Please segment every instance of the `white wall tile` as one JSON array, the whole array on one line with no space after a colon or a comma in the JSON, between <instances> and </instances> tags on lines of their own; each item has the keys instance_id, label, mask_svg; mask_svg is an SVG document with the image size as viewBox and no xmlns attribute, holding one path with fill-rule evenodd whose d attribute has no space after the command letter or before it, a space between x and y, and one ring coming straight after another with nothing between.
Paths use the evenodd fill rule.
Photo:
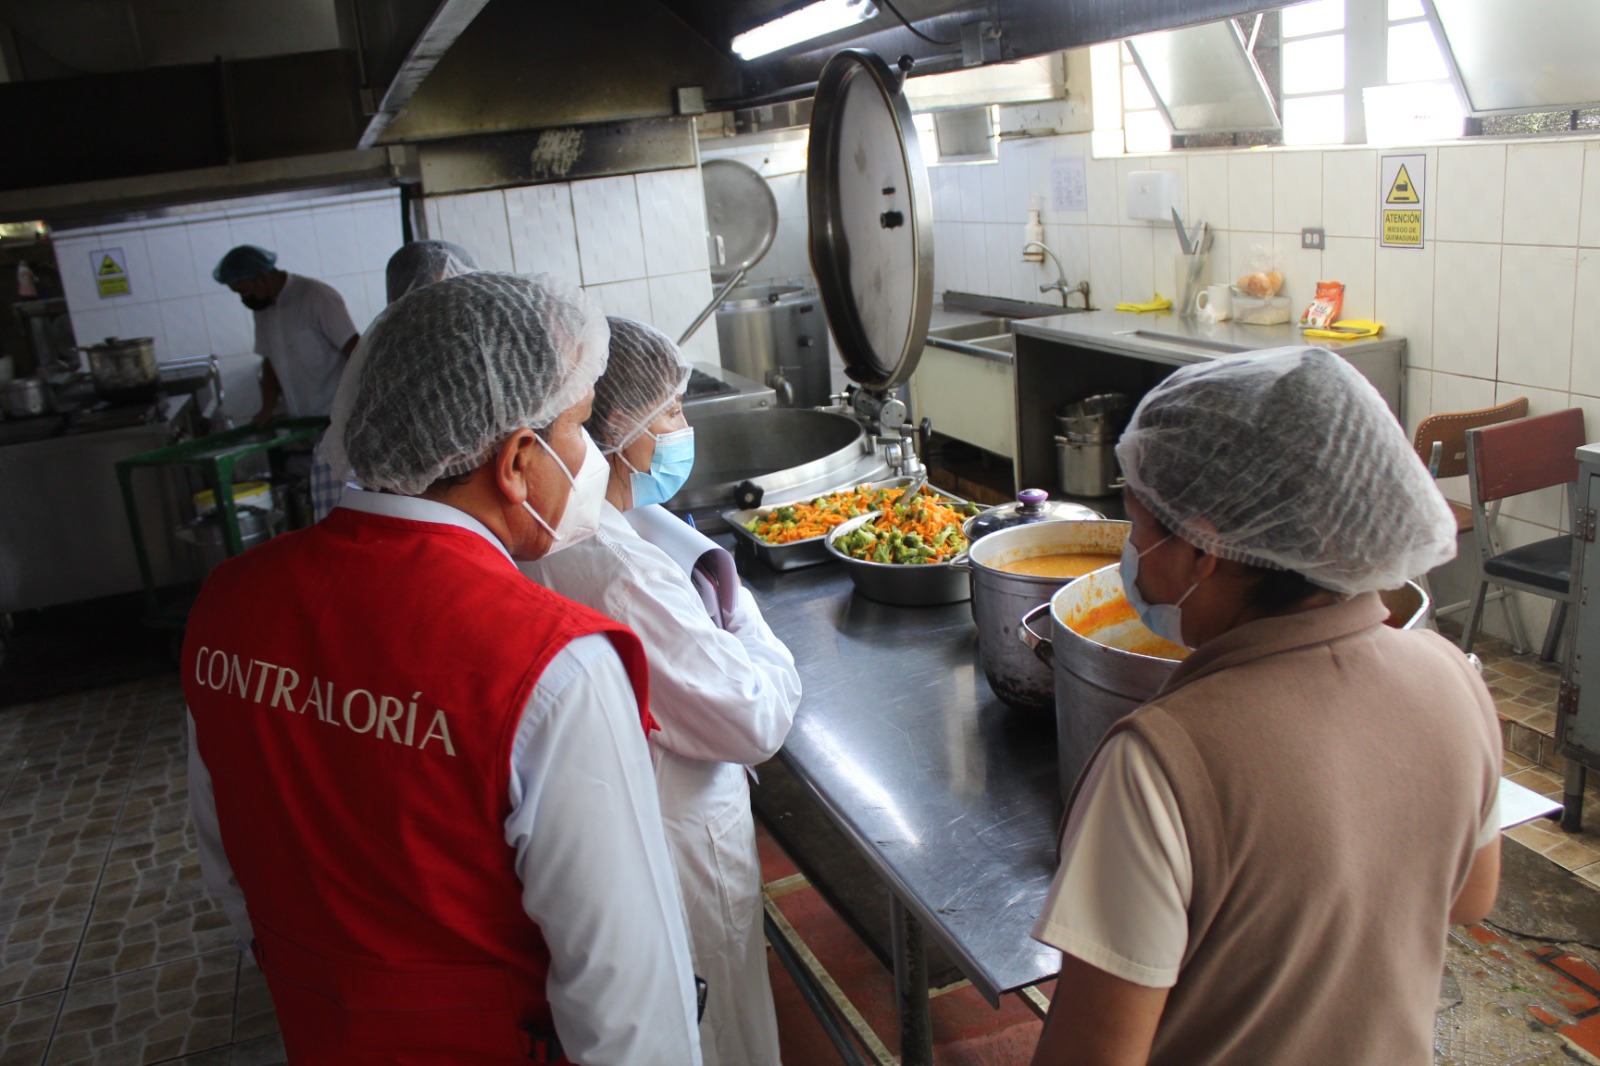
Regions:
<instances>
[{"instance_id":1,"label":"white wall tile","mask_svg":"<svg viewBox=\"0 0 1600 1066\"><path fill-rule=\"evenodd\" d=\"M711 298L713 291L709 275L706 271L649 278L654 325L676 339ZM714 321L709 320L682 347L691 362L706 362L720 366L720 351Z\"/></svg>"},{"instance_id":2,"label":"white wall tile","mask_svg":"<svg viewBox=\"0 0 1600 1066\"><path fill-rule=\"evenodd\" d=\"M212 352L201 297L197 295L157 303L166 342L165 346L156 350L157 358L164 361L202 357Z\"/></svg>"},{"instance_id":3,"label":"white wall tile","mask_svg":"<svg viewBox=\"0 0 1600 1066\"><path fill-rule=\"evenodd\" d=\"M771 271L770 276L781 279L807 279L812 273L810 260L808 227L804 220L780 221L773 245L757 267ZM772 262L767 264L769 258Z\"/></svg>"},{"instance_id":4,"label":"white wall tile","mask_svg":"<svg viewBox=\"0 0 1600 1066\"><path fill-rule=\"evenodd\" d=\"M364 332L377 312L369 305L367 288L364 274L325 277L321 279L338 291L344 301L350 317L358 332ZM376 310L383 310L381 306Z\"/></svg>"},{"instance_id":5,"label":"white wall tile","mask_svg":"<svg viewBox=\"0 0 1600 1066\"><path fill-rule=\"evenodd\" d=\"M388 304L386 277L384 273L368 271L360 275L363 279L366 295L366 304L375 319ZM371 325L370 321L359 330L364 334Z\"/></svg>"},{"instance_id":6,"label":"white wall tile","mask_svg":"<svg viewBox=\"0 0 1600 1066\"><path fill-rule=\"evenodd\" d=\"M424 203L423 208L429 237L438 239L442 239L442 225L439 213L437 200L433 198L427 198Z\"/></svg>"},{"instance_id":7,"label":"white wall tile","mask_svg":"<svg viewBox=\"0 0 1600 1066\"><path fill-rule=\"evenodd\" d=\"M1549 536L1565 525L1567 517L1567 495L1564 487L1558 486L1506 499L1502 505L1502 515L1539 525L1545 529L1544 536ZM1530 418L1567 409L1572 406L1568 392L1548 390L1501 381L1496 387L1496 403L1505 403L1520 396L1528 398Z\"/></svg>"},{"instance_id":8,"label":"white wall tile","mask_svg":"<svg viewBox=\"0 0 1600 1066\"><path fill-rule=\"evenodd\" d=\"M1432 367L1433 361L1434 246L1426 245L1421 249L1377 248L1375 252L1375 318L1385 324L1386 336L1405 338L1407 364L1412 367Z\"/></svg>"},{"instance_id":9,"label":"white wall tile","mask_svg":"<svg viewBox=\"0 0 1600 1066\"><path fill-rule=\"evenodd\" d=\"M239 301L238 297L228 290L217 287L217 291L203 294L200 298L204 311L210 351L220 355L250 352L254 350L254 324L252 315Z\"/></svg>"},{"instance_id":10,"label":"white wall tile","mask_svg":"<svg viewBox=\"0 0 1600 1066\"><path fill-rule=\"evenodd\" d=\"M1273 235L1269 233L1233 230L1229 234L1228 250L1229 264L1222 279L1232 283L1240 277L1269 265L1273 257Z\"/></svg>"},{"instance_id":11,"label":"white wall tile","mask_svg":"<svg viewBox=\"0 0 1600 1066\"><path fill-rule=\"evenodd\" d=\"M1121 275L1120 228L1113 226L1089 225L1087 231L1089 254L1089 279L1091 283L1091 306L1102 309L1110 309L1117 303L1123 301Z\"/></svg>"},{"instance_id":12,"label":"white wall tile","mask_svg":"<svg viewBox=\"0 0 1600 1066\"><path fill-rule=\"evenodd\" d=\"M1576 251L1572 248L1506 245L1502 251L1500 305L1505 311L1500 317L1498 378L1503 381L1566 392L1570 384L1576 272Z\"/></svg>"},{"instance_id":13,"label":"white wall tile","mask_svg":"<svg viewBox=\"0 0 1600 1066\"><path fill-rule=\"evenodd\" d=\"M235 215L228 215L229 239L229 247L245 244L249 244L275 251L275 237L272 226L272 214L256 209ZM293 270L289 265L284 264L282 268Z\"/></svg>"},{"instance_id":14,"label":"white wall tile","mask_svg":"<svg viewBox=\"0 0 1600 1066\"><path fill-rule=\"evenodd\" d=\"M1302 228L1323 226L1323 153L1315 151L1287 151L1273 155L1273 225L1276 232L1298 235Z\"/></svg>"},{"instance_id":15,"label":"white wall tile","mask_svg":"<svg viewBox=\"0 0 1600 1066\"><path fill-rule=\"evenodd\" d=\"M950 165L940 165L929 168L929 172L934 218L938 222L952 223L960 221L961 211L961 193L958 169Z\"/></svg>"},{"instance_id":16,"label":"white wall tile","mask_svg":"<svg viewBox=\"0 0 1600 1066\"><path fill-rule=\"evenodd\" d=\"M115 299L102 299L97 290L91 252L98 247L99 235L90 235L84 238L56 239L55 246L57 263L67 304L72 311L95 309L115 303Z\"/></svg>"},{"instance_id":17,"label":"white wall tile","mask_svg":"<svg viewBox=\"0 0 1600 1066\"><path fill-rule=\"evenodd\" d=\"M956 164L960 203L959 221L975 223L984 221L983 188L983 164Z\"/></svg>"},{"instance_id":18,"label":"white wall tile","mask_svg":"<svg viewBox=\"0 0 1600 1066\"><path fill-rule=\"evenodd\" d=\"M1037 286L1029 286L1028 281L1032 274L1032 267L1022 260L1023 237L1025 226L1020 224L990 224L985 227L986 260L990 294L1016 299L1038 299Z\"/></svg>"},{"instance_id":19,"label":"white wall tile","mask_svg":"<svg viewBox=\"0 0 1600 1066\"><path fill-rule=\"evenodd\" d=\"M1583 247L1600 247L1600 140L1589 140L1584 143L1584 163L1579 241Z\"/></svg>"},{"instance_id":20,"label":"white wall tile","mask_svg":"<svg viewBox=\"0 0 1600 1066\"><path fill-rule=\"evenodd\" d=\"M773 193L780 223L804 224L808 214L805 171L786 173L767 177L769 187ZM700 215L704 217L704 197L702 192L700 199Z\"/></svg>"},{"instance_id":21,"label":"white wall tile","mask_svg":"<svg viewBox=\"0 0 1600 1066\"><path fill-rule=\"evenodd\" d=\"M461 244L473 253L482 269L494 271L513 271L515 267L511 249L504 197L500 190L436 197L440 233L433 236ZM636 204L632 218L637 218Z\"/></svg>"},{"instance_id":22,"label":"white wall tile","mask_svg":"<svg viewBox=\"0 0 1600 1066\"><path fill-rule=\"evenodd\" d=\"M120 327L115 305L72 307L69 299L70 316L77 345L86 345L99 343L106 339L120 335Z\"/></svg>"},{"instance_id":23,"label":"white wall tile","mask_svg":"<svg viewBox=\"0 0 1600 1066\"><path fill-rule=\"evenodd\" d=\"M1074 285L1089 277L1089 245L1088 228L1085 224L1069 223L1046 225L1046 241L1050 248L1057 253L1069 284ZM1047 262L1040 267L1039 283L1055 281L1054 266ZM1034 294L1033 299L1043 298L1041 294Z\"/></svg>"},{"instance_id":24,"label":"white wall tile","mask_svg":"<svg viewBox=\"0 0 1600 1066\"><path fill-rule=\"evenodd\" d=\"M647 276L643 239L635 178L630 175L573 182L571 187L583 285L599 284Z\"/></svg>"},{"instance_id":25,"label":"white wall tile","mask_svg":"<svg viewBox=\"0 0 1600 1066\"><path fill-rule=\"evenodd\" d=\"M188 237L182 224L148 229L145 235L149 262L157 297L164 300L198 296L204 288L215 286L208 272L204 276L203 286L195 268Z\"/></svg>"},{"instance_id":26,"label":"white wall tile","mask_svg":"<svg viewBox=\"0 0 1600 1066\"><path fill-rule=\"evenodd\" d=\"M1121 220L1119 208L1121 198L1118 188L1117 164L1115 160L1087 158L1086 163L1086 185L1088 222L1094 225L1117 225Z\"/></svg>"},{"instance_id":27,"label":"white wall tile","mask_svg":"<svg viewBox=\"0 0 1600 1066\"><path fill-rule=\"evenodd\" d=\"M117 335L123 338L151 337L156 353L163 353L169 349L166 331L162 318L160 302L155 301L138 304L121 304L117 309L118 328Z\"/></svg>"},{"instance_id":28,"label":"white wall tile","mask_svg":"<svg viewBox=\"0 0 1600 1066\"><path fill-rule=\"evenodd\" d=\"M703 187L696 168L676 169L635 175L646 271L650 274L682 273L706 269L708 265Z\"/></svg>"},{"instance_id":29,"label":"white wall tile","mask_svg":"<svg viewBox=\"0 0 1600 1066\"><path fill-rule=\"evenodd\" d=\"M325 274L333 276L374 271L383 272L392 251L385 255L364 258L358 233L355 211L350 206L338 205L313 209L310 214L321 270Z\"/></svg>"},{"instance_id":30,"label":"white wall tile","mask_svg":"<svg viewBox=\"0 0 1600 1066\"><path fill-rule=\"evenodd\" d=\"M1405 372L1405 381L1403 415L1403 421L1408 439L1414 440L1417 427L1424 418L1433 413L1432 402L1432 372L1415 366L1409 366Z\"/></svg>"},{"instance_id":31,"label":"white wall tile","mask_svg":"<svg viewBox=\"0 0 1600 1066\"><path fill-rule=\"evenodd\" d=\"M1578 252L1572 358L1571 391L1593 397L1600 397L1600 251L1585 249ZM1600 420L1592 424L1591 435L1600 437Z\"/></svg>"},{"instance_id":32,"label":"white wall tile","mask_svg":"<svg viewBox=\"0 0 1600 1066\"><path fill-rule=\"evenodd\" d=\"M991 291L987 263L987 245L984 225L977 223L963 223L958 226L961 254L965 260L967 292L986 293Z\"/></svg>"},{"instance_id":33,"label":"white wall tile","mask_svg":"<svg viewBox=\"0 0 1600 1066\"><path fill-rule=\"evenodd\" d=\"M1273 227L1273 193L1272 184L1273 162L1271 155L1259 153L1237 153L1228 156L1229 170L1229 216L1231 229L1270 232Z\"/></svg>"},{"instance_id":34,"label":"white wall tile","mask_svg":"<svg viewBox=\"0 0 1600 1066\"><path fill-rule=\"evenodd\" d=\"M1439 241L1500 242L1502 234L1502 219L1504 207L1506 146L1502 144L1440 147L1439 163L1431 194L1437 198L1436 230Z\"/></svg>"},{"instance_id":35,"label":"white wall tile","mask_svg":"<svg viewBox=\"0 0 1600 1066\"><path fill-rule=\"evenodd\" d=\"M1322 154L1323 199L1322 222L1328 236L1372 238L1376 236L1376 222L1379 172L1376 152L1365 150L1329 151Z\"/></svg>"},{"instance_id":36,"label":"white wall tile","mask_svg":"<svg viewBox=\"0 0 1600 1066\"><path fill-rule=\"evenodd\" d=\"M1119 282L1121 294L1116 302L1142 302L1152 299L1156 290L1156 274L1153 256L1153 237L1149 226L1119 226L1119 241L1121 270ZM1162 294L1170 299L1175 299L1175 294L1165 290Z\"/></svg>"},{"instance_id":37,"label":"white wall tile","mask_svg":"<svg viewBox=\"0 0 1600 1066\"><path fill-rule=\"evenodd\" d=\"M977 164L974 168L980 176L980 193L983 215L983 221L993 223L1018 221L1014 207L1007 202L1004 175L999 161L992 163Z\"/></svg>"},{"instance_id":38,"label":"white wall tile","mask_svg":"<svg viewBox=\"0 0 1600 1066\"><path fill-rule=\"evenodd\" d=\"M1323 252L1299 248L1298 236L1279 235L1274 246L1274 259L1285 280L1279 294L1291 299L1290 311L1291 321L1297 321L1299 315L1313 298L1317 281L1329 276L1323 266Z\"/></svg>"},{"instance_id":39,"label":"white wall tile","mask_svg":"<svg viewBox=\"0 0 1600 1066\"><path fill-rule=\"evenodd\" d=\"M503 190L515 271L526 274L549 273L575 284L581 276L576 230L570 191L565 184L553 184Z\"/></svg>"},{"instance_id":40,"label":"white wall tile","mask_svg":"<svg viewBox=\"0 0 1600 1066\"><path fill-rule=\"evenodd\" d=\"M267 246L277 252L279 269L314 278L323 278L329 273L322 264L315 225L308 210L280 212L272 217L273 243Z\"/></svg>"},{"instance_id":41,"label":"white wall tile","mask_svg":"<svg viewBox=\"0 0 1600 1066\"><path fill-rule=\"evenodd\" d=\"M587 287L584 291L594 299L607 316L623 317L650 323L653 317L650 298L650 287L648 282L642 279ZM715 328L715 322L711 321L701 328Z\"/></svg>"},{"instance_id":42,"label":"white wall tile","mask_svg":"<svg viewBox=\"0 0 1600 1066\"><path fill-rule=\"evenodd\" d=\"M1495 377L1499 324L1501 248L1494 244L1470 244L1439 241L1435 246L1433 366L1436 371L1487 379ZM1441 411L1472 409L1468 407L1440 407Z\"/></svg>"},{"instance_id":43,"label":"white wall tile","mask_svg":"<svg viewBox=\"0 0 1600 1066\"><path fill-rule=\"evenodd\" d=\"M1027 149L1028 142L1011 142L1000 145L1000 166L1003 188L1002 202L1005 213L1000 221L1027 224L1029 206L1035 204L1039 207L1041 223L1048 218L1048 205L1032 188L1030 178L1030 156Z\"/></svg>"},{"instance_id":44,"label":"white wall tile","mask_svg":"<svg viewBox=\"0 0 1600 1066\"><path fill-rule=\"evenodd\" d=\"M1344 285L1342 317L1369 319L1375 317L1375 254L1377 243L1374 239L1328 237L1321 259L1321 280L1341 281Z\"/></svg>"},{"instance_id":45,"label":"white wall tile","mask_svg":"<svg viewBox=\"0 0 1600 1066\"><path fill-rule=\"evenodd\" d=\"M398 196L387 202L357 204L351 208L359 259L364 269L383 271L389 259L402 243ZM440 229L437 219L437 206L428 200L425 213L429 218L429 236L440 240ZM478 252L467 245L463 244L476 258Z\"/></svg>"},{"instance_id":46,"label":"white wall tile","mask_svg":"<svg viewBox=\"0 0 1600 1066\"><path fill-rule=\"evenodd\" d=\"M1509 145L1506 167L1503 240L1509 244L1575 245L1578 231L1583 178L1584 145L1573 142L1558 143L1526 143Z\"/></svg>"},{"instance_id":47,"label":"white wall tile","mask_svg":"<svg viewBox=\"0 0 1600 1066\"><path fill-rule=\"evenodd\" d=\"M198 294L207 295L220 288L213 278L213 271L220 260L234 245L231 230L226 220L216 220L208 222L186 225L186 230Z\"/></svg>"},{"instance_id":48,"label":"white wall tile","mask_svg":"<svg viewBox=\"0 0 1600 1066\"><path fill-rule=\"evenodd\" d=\"M1433 375L1432 413L1445 413L1465 411L1490 407L1496 404L1495 383L1488 379L1441 372L1436 368ZM1451 496L1460 499L1466 498Z\"/></svg>"},{"instance_id":49,"label":"white wall tile","mask_svg":"<svg viewBox=\"0 0 1600 1066\"><path fill-rule=\"evenodd\" d=\"M1188 159L1188 200L1193 223L1207 221L1214 230L1228 228L1230 224L1229 203L1229 156L1221 153L1195 155Z\"/></svg>"},{"instance_id":50,"label":"white wall tile","mask_svg":"<svg viewBox=\"0 0 1600 1066\"><path fill-rule=\"evenodd\" d=\"M959 251L959 223L947 221L934 221L934 242L935 291L936 297L946 291L966 291L966 273L964 260Z\"/></svg>"}]
</instances>

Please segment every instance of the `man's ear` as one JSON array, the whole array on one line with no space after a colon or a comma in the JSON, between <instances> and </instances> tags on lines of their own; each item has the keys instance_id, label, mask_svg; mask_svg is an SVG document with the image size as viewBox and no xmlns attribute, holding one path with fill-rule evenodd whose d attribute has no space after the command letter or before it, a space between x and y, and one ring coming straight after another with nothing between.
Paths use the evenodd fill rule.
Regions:
<instances>
[{"instance_id":1,"label":"man's ear","mask_svg":"<svg viewBox=\"0 0 1600 1066\"><path fill-rule=\"evenodd\" d=\"M537 457L544 452L534 440L535 434L531 429L522 429L508 437L495 450L492 461L493 483L509 505L519 505L528 499L528 485L538 481Z\"/></svg>"}]
</instances>

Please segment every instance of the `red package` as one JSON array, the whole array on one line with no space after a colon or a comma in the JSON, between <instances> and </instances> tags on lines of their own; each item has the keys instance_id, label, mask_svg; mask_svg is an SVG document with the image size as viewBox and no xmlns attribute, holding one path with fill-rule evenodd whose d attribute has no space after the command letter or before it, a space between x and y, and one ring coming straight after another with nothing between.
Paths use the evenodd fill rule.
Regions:
<instances>
[{"instance_id":1,"label":"red package","mask_svg":"<svg viewBox=\"0 0 1600 1066\"><path fill-rule=\"evenodd\" d=\"M1319 281L1312 301L1302 314L1300 322L1302 327L1311 328L1324 328L1341 319L1344 285L1339 281Z\"/></svg>"}]
</instances>

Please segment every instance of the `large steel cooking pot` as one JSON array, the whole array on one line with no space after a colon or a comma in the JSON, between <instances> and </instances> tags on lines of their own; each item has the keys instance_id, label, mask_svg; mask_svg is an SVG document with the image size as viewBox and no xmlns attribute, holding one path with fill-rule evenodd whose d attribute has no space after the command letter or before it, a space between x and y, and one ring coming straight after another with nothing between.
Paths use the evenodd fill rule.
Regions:
<instances>
[{"instance_id":1,"label":"large steel cooking pot","mask_svg":"<svg viewBox=\"0 0 1600 1066\"><path fill-rule=\"evenodd\" d=\"M9 381L0 386L0 410L8 418L28 418L48 414L52 408L50 391L44 379L36 377L24 377Z\"/></svg>"},{"instance_id":2,"label":"large steel cooking pot","mask_svg":"<svg viewBox=\"0 0 1600 1066\"><path fill-rule=\"evenodd\" d=\"M973 612L984 673L992 691L1007 704L1023 710L1042 711L1054 707L1055 691L1051 667L1018 639L1021 620L1032 608L1048 602L1058 590L1075 579L1011 573L999 567L1026 558L1053 554L1093 552L1119 555L1131 525L1127 522L1079 519L1029 523L995 531L971 543L965 563L970 572Z\"/></svg>"},{"instance_id":3,"label":"large steel cooking pot","mask_svg":"<svg viewBox=\"0 0 1600 1066\"><path fill-rule=\"evenodd\" d=\"M1056 704L1059 787L1064 801L1108 728L1154 696L1178 666L1178 661L1124 649L1147 644L1154 636L1136 620L1098 630L1095 640L1076 631L1092 609L1125 600L1118 569L1108 567L1061 588L1049 602L1051 637L1043 639L1033 627L1046 606L1035 607L1022 620L1019 638L1051 660ZM1417 583L1408 581L1403 587L1379 593L1391 614L1386 624L1403 629L1416 628L1427 616L1428 596Z\"/></svg>"},{"instance_id":4,"label":"large steel cooking pot","mask_svg":"<svg viewBox=\"0 0 1600 1066\"><path fill-rule=\"evenodd\" d=\"M86 346L83 350L87 355L96 393L102 397L112 397L153 387L159 382L159 376L152 338L119 339L111 336L101 344Z\"/></svg>"},{"instance_id":5,"label":"large steel cooking pot","mask_svg":"<svg viewBox=\"0 0 1600 1066\"><path fill-rule=\"evenodd\" d=\"M716 324L723 367L775 389L782 407L811 407L827 405L832 390L829 363L829 333L816 290L795 282L748 285L733 290L716 311Z\"/></svg>"},{"instance_id":6,"label":"large steel cooking pot","mask_svg":"<svg viewBox=\"0 0 1600 1066\"><path fill-rule=\"evenodd\" d=\"M676 512L705 508L720 511L757 505L740 498L740 487L747 482L768 498L791 499L814 489L830 489L887 476L888 471L865 428L851 417L824 411L779 408L692 416L689 423L695 428L696 458L691 476L669 505Z\"/></svg>"}]
</instances>

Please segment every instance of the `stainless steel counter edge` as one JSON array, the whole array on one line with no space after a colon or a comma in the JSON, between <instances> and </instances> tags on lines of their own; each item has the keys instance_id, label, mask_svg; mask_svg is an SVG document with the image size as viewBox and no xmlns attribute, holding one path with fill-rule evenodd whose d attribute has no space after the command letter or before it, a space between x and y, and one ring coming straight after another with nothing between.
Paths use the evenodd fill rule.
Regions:
<instances>
[{"instance_id":1,"label":"stainless steel counter edge","mask_svg":"<svg viewBox=\"0 0 1600 1066\"><path fill-rule=\"evenodd\" d=\"M1145 314L1105 311L1015 321L1013 331L1020 336L1119 353L1175 365L1184 365L1225 355L1290 346L1320 346L1347 356L1404 342L1385 335L1353 341L1305 338L1294 323L1266 326L1241 324L1231 321L1209 325L1168 312Z\"/></svg>"}]
</instances>

